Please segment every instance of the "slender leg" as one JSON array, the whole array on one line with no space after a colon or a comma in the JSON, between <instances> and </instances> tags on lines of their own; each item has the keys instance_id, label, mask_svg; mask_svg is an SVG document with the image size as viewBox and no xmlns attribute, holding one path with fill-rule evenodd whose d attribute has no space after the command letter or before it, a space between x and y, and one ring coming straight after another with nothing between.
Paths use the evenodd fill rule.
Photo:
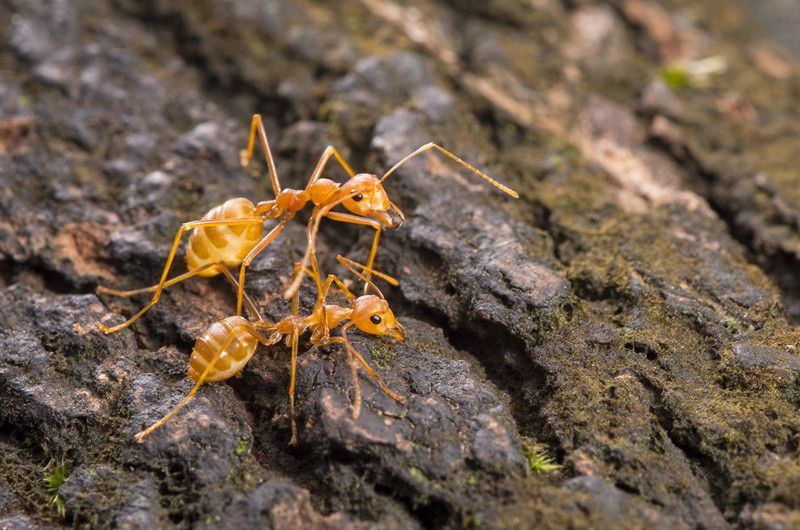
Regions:
<instances>
[{"instance_id":1,"label":"slender leg","mask_svg":"<svg viewBox=\"0 0 800 530\"><path fill-rule=\"evenodd\" d=\"M374 379L379 385L383 391L395 400L401 403L404 403L408 400L394 392L386 385L379 374L372 368L368 364L358 351L354 348L352 346L347 338L345 328L342 331L342 337L345 347L358 361L362 366L368 375Z\"/></svg>"},{"instance_id":2,"label":"slender leg","mask_svg":"<svg viewBox=\"0 0 800 530\"><path fill-rule=\"evenodd\" d=\"M325 295L323 299L327 297L327 294L331 287L334 283L349 300L354 300L356 297L350 290L336 275L330 274L326 282L324 291Z\"/></svg>"},{"instance_id":3,"label":"slender leg","mask_svg":"<svg viewBox=\"0 0 800 530\"><path fill-rule=\"evenodd\" d=\"M220 272L226 268L218 263L210 263L178 276L164 283L160 288L165 289L199 274L211 268L219 268ZM155 291L159 288L159 284L148 287L126 291L122 291L110 289L100 285L97 289L97 294L102 294L119 297L129 297Z\"/></svg>"},{"instance_id":4,"label":"slender leg","mask_svg":"<svg viewBox=\"0 0 800 530\"><path fill-rule=\"evenodd\" d=\"M386 172L380 180L382 182L402 165L412 158L424 152L434 149L486 180L493 185L514 198L518 198L519 194L517 192L492 178L485 173L472 166L454 154L434 143L429 143L422 146L399 161Z\"/></svg>"},{"instance_id":5,"label":"slender leg","mask_svg":"<svg viewBox=\"0 0 800 530\"><path fill-rule=\"evenodd\" d=\"M247 305L248 309L252 316L256 321L262 321L263 319L250 297L244 292L242 292L245 304ZM237 294L239 285L236 279L230 271L224 266L220 265L220 270L226 278L232 285Z\"/></svg>"},{"instance_id":6,"label":"slender leg","mask_svg":"<svg viewBox=\"0 0 800 530\"><path fill-rule=\"evenodd\" d=\"M268 139L263 124L262 119L260 114L254 114L251 121L250 132L247 149L240 152L240 161L241 165L246 167L252 158L256 133L258 133L263 149L265 153L269 176L274 193L277 198L283 188L281 187L277 170L269 145Z\"/></svg>"},{"instance_id":7,"label":"slender leg","mask_svg":"<svg viewBox=\"0 0 800 530\"><path fill-rule=\"evenodd\" d=\"M355 298L352 294L338 279L334 274L329 274L322 286L321 290L318 290L317 307L321 306L324 307L327 296L331 286L335 281L342 288L344 293L350 297ZM324 346L330 344L330 329L328 325L327 315L323 314L323 318L320 324L322 330L321 334L316 333L312 334L311 343L316 346Z\"/></svg>"},{"instance_id":8,"label":"slender leg","mask_svg":"<svg viewBox=\"0 0 800 530\"><path fill-rule=\"evenodd\" d=\"M177 232L174 241L159 282L155 288L153 297L150 302L135 315L124 323L116 326L110 327L100 324L100 328L106 333L112 333L123 329L131 324L140 317L158 302L171 266L181 239L184 232L197 228L202 228L214 226L239 226L264 222L260 217L249 217L247 218L224 220L201 220L184 223Z\"/></svg>"},{"instance_id":9,"label":"slender leg","mask_svg":"<svg viewBox=\"0 0 800 530\"><path fill-rule=\"evenodd\" d=\"M284 298L288 299L298 292L300 286L305 275L305 270L312 254L316 252L315 243L316 233L321 215L321 211L315 208L307 228L307 248L299 268L291 284L284 293Z\"/></svg>"},{"instance_id":10,"label":"slender leg","mask_svg":"<svg viewBox=\"0 0 800 530\"><path fill-rule=\"evenodd\" d=\"M292 316L299 316L299 290L294 293L292 298L291 305L291 312ZM294 273L293 277L297 275L300 267L300 263L294 263Z\"/></svg>"},{"instance_id":11,"label":"slender leg","mask_svg":"<svg viewBox=\"0 0 800 530\"><path fill-rule=\"evenodd\" d=\"M305 254L301 263L301 267L290 286L284 293L284 298L289 299L299 288L304 276L304 272L309 262L311 256L315 251L315 240L318 232L321 219L329 215L334 207L357 194L359 192L355 191L347 195L343 196L332 202L324 205L315 207L313 211L307 227L307 234L308 240Z\"/></svg>"},{"instance_id":12,"label":"slender leg","mask_svg":"<svg viewBox=\"0 0 800 530\"><path fill-rule=\"evenodd\" d=\"M289 392L290 408L290 417L292 434L289 445L297 445L297 431L294 400L295 394L297 355L299 336L298 329L294 328L292 332L291 346L292 350L291 357L290 380Z\"/></svg>"},{"instance_id":13,"label":"slender leg","mask_svg":"<svg viewBox=\"0 0 800 530\"><path fill-rule=\"evenodd\" d=\"M290 212L284 215L280 222L249 252L242 262L240 266L237 296L237 315L241 315L242 311L242 303L244 292L244 287L245 273L246 269L256 256L266 248L283 230L287 223L295 214Z\"/></svg>"},{"instance_id":14,"label":"slender leg","mask_svg":"<svg viewBox=\"0 0 800 530\"><path fill-rule=\"evenodd\" d=\"M366 266L365 275L367 280L371 280L372 270L377 252L381 233L381 229L379 226L375 231L373 242L368 259ZM369 286L369 282L365 282L363 292L363 294L368 294Z\"/></svg>"},{"instance_id":15,"label":"slender leg","mask_svg":"<svg viewBox=\"0 0 800 530\"><path fill-rule=\"evenodd\" d=\"M323 286L317 264L316 255L312 252L311 259L311 274L316 284L318 296L319 301L319 296L323 291ZM322 340L327 342L330 335L330 331L328 326L327 309L324 299L320 305L321 309L322 317L323 335Z\"/></svg>"},{"instance_id":16,"label":"slender leg","mask_svg":"<svg viewBox=\"0 0 800 530\"><path fill-rule=\"evenodd\" d=\"M306 187L310 186L320 178L324 168L333 155L335 158L351 178L356 174L347 163L336 148L329 145L325 149L313 171Z\"/></svg>"},{"instance_id":17,"label":"slender leg","mask_svg":"<svg viewBox=\"0 0 800 530\"><path fill-rule=\"evenodd\" d=\"M235 278L223 264L219 263L210 263L171 279L163 284L162 289L165 289L199 274L211 268L215 268L231 282L235 289L238 290L238 284ZM103 294L121 297L128 297L149 292L153 292L158 288L158 284L149 287L127 291L118 291L100 286L97 290L98 294ZM246 304L256 320L263 320L250 297L245 292L244 296Z\"/></svg>"},{"instance_id":18,"label":"slender leg","mask_svg":"<svg viewBox=\"0 0 800 530\"><path fill-rule=\"evenodd\" d=\"M310 274L314 280L317 288L318 294L322 288L322 282L317 261L315 253L311 255L311 269Z\"/></svg>"},{"instance_id":19,"label":"slender leg","mask_svg":"<svg viewBox=\"0 0 800 530\"><path fill-rule=\"evenodd\" d=\"M364 294L367 294L370 286L369 282L374 271L373 267L379 244L382 228L379 222L373 219L342 212L331 212L326 216L330 219L338 221L369 226L375 229L375 234L365 270L366 279L364 289Z\"/></svg>"}]
</instances>

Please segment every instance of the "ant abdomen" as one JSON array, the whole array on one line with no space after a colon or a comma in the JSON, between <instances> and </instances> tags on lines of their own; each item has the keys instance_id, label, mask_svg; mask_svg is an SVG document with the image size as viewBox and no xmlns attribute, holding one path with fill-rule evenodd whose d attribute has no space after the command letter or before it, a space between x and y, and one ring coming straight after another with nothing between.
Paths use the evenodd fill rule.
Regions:
<instances>
[{"instance_id":1,"label":"ant abdomen","mask_svg":"<svg viewBox=\"0 0 800 530\"><path fill-rule=\"evenodd\" d=\"M243 369L256 350L259 343L257 339L247 331L247 320L240 316L231 316L212 324L204 334L200 336L196 342L190 358L189 378L197 382L215 356L220 355L205 378L206 382L222 381L231 377ZM224 351L220 354L219 350L225 345Z\"/></svg>"},{"instance_id":2,"label":"ant abdomen","mask_svg":"<svg viewBox=\"0 0 800 530\"><path fill-rule=\"evenodd\" d=\"M222 263L227 267L235 267L239 265L251 249L260 241L263 231L263 225L258 223L248 225L212 226L195 228L190 237L186 257L189 270L195 270L212 263ZM245 198L233 198L212 209L203 216L202 220L223 220L251 218L256 216L256 207L251 201ZM220 273L219 268L211 267L197 274L201 276L210 277Z\"/></svg>"}]
</instances>

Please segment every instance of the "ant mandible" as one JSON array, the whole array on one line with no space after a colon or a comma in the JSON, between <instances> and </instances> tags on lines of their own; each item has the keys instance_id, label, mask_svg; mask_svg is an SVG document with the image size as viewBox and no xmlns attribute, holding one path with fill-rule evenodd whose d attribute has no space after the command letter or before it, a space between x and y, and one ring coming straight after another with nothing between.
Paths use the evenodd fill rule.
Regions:
<instances>
[{"instance_id":1,"label":"ant mandible","mask_svg":"<svg viewBox=\"0 0 800 530\"><path fill-rule=\"evenodd\" d=\"M390 390L380 376L351 344L346 331L353 326L365 333L376 335L388 335L401 341L405 341L405 331L394 315L379 289L366 276L367 271L397 286L395 279L339 255L337 261L372 288L378 294L356 297L339 278L331 273L322 285L312 312L306 317L298 316L299 296L295 295L292 302L292 314L275 323L266 321L255 311L256 320L251 322L240 316L232 316L214 323L197 340L190 358L189 378L195 381L195 385L183 400L157 422L134 436L140 444L145 437L163 425L176 413L191 400L204 383L225 380L240 372L254 354L259 344L270 347L285 337L291 350L291 360L289 392L291 431L290 445L297 445L297 432L295 410L295 386L299 337L307 331L311 331L310 343L316 346L339 344L344 346L353 378L354 396L352 419L358 419L362 403L357 371L359 363L368 375L374 379L383 391L398 402L406 402L405 398ZM351 302L349 308L325 303L329 291L334 282ZM330 336L330 330L342 325L340 336ZM311 269L308 273L313 276L317 273Z\"/></svg>"}]
</instances>

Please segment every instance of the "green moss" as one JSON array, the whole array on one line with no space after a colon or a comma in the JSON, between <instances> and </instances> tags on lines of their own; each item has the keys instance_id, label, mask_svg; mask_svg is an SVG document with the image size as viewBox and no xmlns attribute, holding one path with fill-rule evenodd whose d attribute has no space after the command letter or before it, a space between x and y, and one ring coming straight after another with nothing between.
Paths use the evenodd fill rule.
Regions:
<instances>
[{"instance_id":1,"label":"green moss","mask_svg":"<svg viewBox=\"0 0 800 530\"><path fill-rule=\"evenodd\" d=\"M742 328L739 323L735 320L731 318L727 318L721 322L724 328L725 327L731 334L735 335L742 332Z\"/></svg>"},{"instance_id":2,"label":"green moss","mask_svg":"<svg viewBox=\"0 0 800 530\"><path fill-rule=\"evenodd\" d=\"M661 78L667 86L673 90L681 90L687 88L689 85L689 74L686 69L678 65L666 66L661 70L660 75Z\"/></svg>"},{"instance_id":3,"label":"green moss","mask_svg":"<svg viewBox=\"0 0 800 530\"><path fill-rule=\"evenodd\" d=\"M474 475L469 475L469 476L467 479L467 484L470 486L475 486L478 482L478 480L476 476Z\"/></svg>"},{"instance_id":4,"label":"green moss","mask_svg":"<svg viewBox=\"0 0 800 530\"><path fill-rule=\"evenodd\" d=\"M236 454L241 456L247 452L249 447L249 441L245 438L241 438L237 444L235 451Z\"/></svg>"},{"instance_id":5,"label":"green moss","mask_svg":"<svg viewBox=\"0 0 800 530\"><path fill-rule=\"evenodd\" d=\"M421 482L427 482L428 480L424 474L419 468L415 467L410 467L409 473L414 480Z\"/></svg>"},{"instance_id":6,"label":"green moss","mask_svg":"<svg viewBox=\"0 0 800 530\"><path fill-rule=\"evenodd\" d=\"M548 452L546 446L530 441L523 442L523 450L528 462L528 469L538 475L542 475L551 473L561 468L553 459Z\"/></svg>"},{"instance_id":7,"label":"green moss","mask_svg":"<svg viewBox=\"0 0 800 530\"><path fill-rule=\"evenodd\" d=\"M787 389L785 393L788 401L795 406L800 407L800 375L795 377L792 383Z\"/></svg>"},{"instance_id":8,"label":"green moss","mask_svg":"<svg viewBox=\"0 0 800 530\"><path fill-rule=\"evenodd\" d=\"M375 340L368 347L371 357L376 367L381 370L386 370L392 366L397 356L397 353L395 349Z\"/></svg>"},{"instance_id":9,"label":"green moss","mask_svg":"<svg viewBox=\"0 0 800 530\"><path fill-rule=\"evenodd\" d=\"M68 475L67 467L62 463L56 466L52 460L45 469L46 473L44 479L46 490L50 497L49 502L55 509L59 517L64 518L66 514L64 499L59 496L59 489L66 479Z\"/></svg>"}]
</instances>

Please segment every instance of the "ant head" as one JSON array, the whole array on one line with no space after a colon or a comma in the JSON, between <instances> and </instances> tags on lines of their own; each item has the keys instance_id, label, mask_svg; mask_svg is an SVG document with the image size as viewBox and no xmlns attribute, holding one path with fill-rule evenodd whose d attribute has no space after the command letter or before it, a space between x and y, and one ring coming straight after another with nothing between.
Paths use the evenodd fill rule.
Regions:
<instances>
[{"instance_id":1,"label":"ant head","mask_svg":"<svg viewBox=\"0 0 800 530\"><path fill-rule=\"evenodd\" d=\"M343 206L354 214L375 219L380 222L383 228L396 229L402 226L405 218L399 208L390 201L384 189L378 176L370 174L357 174L341 186L341 196L353 195L342 202Z\"/></svg>"},{"instance_id":2,"label":"ant head","mask_svg":"<svg viewBox=\"0 0 800 530\"><path fill-rule=\"evenodd\" d=\"M405 341L405 332L403 327L396 319L387 302L383 299L374 295L365 295L358 298L354 303L351 321L359 330L366 333L378 335L389 335L401 341Z\"/></svg>"}]
</instances>

